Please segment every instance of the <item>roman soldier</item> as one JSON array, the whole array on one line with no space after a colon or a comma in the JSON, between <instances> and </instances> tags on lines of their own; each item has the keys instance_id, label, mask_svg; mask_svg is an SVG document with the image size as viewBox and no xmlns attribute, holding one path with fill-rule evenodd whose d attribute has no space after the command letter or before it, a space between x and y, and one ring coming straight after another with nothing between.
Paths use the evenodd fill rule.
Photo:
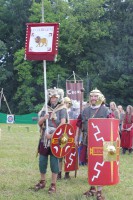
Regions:
<instances>
[{"instance_id":1,"label":"roman soldier","mask_svg":"<svg viewBox=\"0 0 133 200\"><path fill-rule=\"evenodd\" d=\"M100 90L96 89L95 89L91 91L89 97L89 101L88 106L84 108L83 112L82 112L78 122L77 123L78 129L82 127L83 135L83 141L82 141L84 146L86 147L86 151L84 152L87 152L88 140L88 120L92 118L107 118L109 114L109 109L106 107L105 102L105 98L103 94L102 94ZM89 190L83 194L87 197L91 197L95 195L96 195L97 199L98 200L104 200L105 198L102 194L102 186L97 186L97 189L95 186L91 186ZM77 131L76 137L76 141L78 144L79 134L78 136L79 131ZM84 156L87 157L87 155Z\"/></svg>"},{"instance_id":2,"label":"roman soldier","mask_svg":"<svg viewBox=\"0 0 133 200\"><path fill-rule=\"evenodd\" d=\"M58 158L54 156L52 152L50 147L51 139L55 130L61 125L66 123L67 121L67 110L66 106L63 101L64 92L62 89L58 88L51 88L50 90L49 88L47 92L48 96L48 104L47 102L48 108L48 113L46 113L46 109L45 106L43 107L39 113L39 118L38 123L40 128L41 136L38 148L39 158L39 167L41 179L40 180L35 186L35 191L45 188L46 182L46 176L47 168L48 158L50 155L50 166L52 174L52 177L51 184L48 191L49 194L57 192L56 191L56 184L57 176L59 172L59 163ZM46 128L46 120L48 120L48 128Z\"/></svg>"}]
</instances>

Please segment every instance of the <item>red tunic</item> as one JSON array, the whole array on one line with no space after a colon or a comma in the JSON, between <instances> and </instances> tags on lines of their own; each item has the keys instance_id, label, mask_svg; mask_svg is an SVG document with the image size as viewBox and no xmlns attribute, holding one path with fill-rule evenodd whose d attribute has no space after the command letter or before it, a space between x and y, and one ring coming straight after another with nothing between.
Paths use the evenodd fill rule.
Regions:
<instances>
[{"instance_id":1,"label":"red tunic","mask_svg":"<svg viewBox=\"0 0 133 200\"><path fill-rule=\"evenodd\" d=\"M129 119L129 115L126 114L123 126L123 129L126 129L122 131L121 140L121 146L122 148L126 148L131 149L133 145L132 143L133 141L133 129L132 127L131 131L130 131L125 130L129 128L132 126L133 120L133 116L132 116L130 121Z\"/></svg>"}]
</instances>

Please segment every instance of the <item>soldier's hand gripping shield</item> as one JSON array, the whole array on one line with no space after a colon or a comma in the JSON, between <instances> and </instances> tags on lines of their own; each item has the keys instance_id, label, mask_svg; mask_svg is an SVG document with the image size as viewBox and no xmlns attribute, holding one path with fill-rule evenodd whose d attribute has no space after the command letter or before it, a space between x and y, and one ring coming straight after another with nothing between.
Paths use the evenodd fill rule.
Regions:
<instances>
[{"instance_id":1,"label":"soldier's hand gripping shield","mask_svg":"<svg viewBox=\"0 0 133 200\"><path fill-rule=\"evenodd\" d=\"M54 156L58 158L61 158L67 155L70 151L74 143L74 139L75 133L73 128L72 125L68 124L64 124L57 127L57 128L53 135L51 142L51 150Z\"/></svg>"}]
</instances>

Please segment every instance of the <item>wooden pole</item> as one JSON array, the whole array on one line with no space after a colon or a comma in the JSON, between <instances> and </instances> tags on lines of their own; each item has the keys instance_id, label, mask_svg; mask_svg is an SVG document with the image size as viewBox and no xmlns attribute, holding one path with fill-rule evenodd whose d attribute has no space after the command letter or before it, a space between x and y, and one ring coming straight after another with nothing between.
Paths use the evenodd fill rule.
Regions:
<instances>
[{"instance_id":1,"label":"wooden pole","mask_svg":"<svg viewBox=\"0 0 133 200\"><path fill-rule=\"evenodd\" d=\"M60 75L58 74L57 84L57 88L59 88L59 81Z\"/></svg>"},{"instance_id":2,"label":"wooden pole","mask_svg":"<svg viewBox=\"0 0 133 200\"><path fill-rule=\"evenodd\" d=\"M46 70L46 60L43 60L43 64L44 78L44 87L45 99L45 103L46 115L48 113L47 100L47 83ZM44 0L42 0L42 23L44 23ZM48 120L46 120L46 132L47 134L48 126Z\"/></svg>"},{"instance_id":3,"label":"wooden pole","mask_svg":"<svg viewBox=\"0 0 133 200\"><path fill-rule=\"evenodd\" d=\"M74 82L75 84L76 82L75 72L73 70Z\"/></svg>"}]
</instances>

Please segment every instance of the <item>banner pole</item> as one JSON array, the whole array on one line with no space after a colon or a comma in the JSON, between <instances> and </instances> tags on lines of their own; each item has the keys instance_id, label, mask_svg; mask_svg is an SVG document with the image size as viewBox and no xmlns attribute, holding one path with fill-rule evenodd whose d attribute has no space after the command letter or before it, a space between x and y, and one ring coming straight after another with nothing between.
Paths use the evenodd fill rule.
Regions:
<instances>
[{"instance_id":1,"label":"banner pole","mask_svg":"<svg viewBox=\"0 0 133 200\"><path fill-rule=\"evenodd\" d=\"M58 73L57 85L57 89L59 86L59 81L60 75Z\"/></svg>"},{"instance_id":2,"label":"banner pole","mask_svg":"<svg viewBox=\"0 0 133 200\"><path fill-rule=\"evenodd\" d=\"M73 70L74 82L75 84L76 82L75 72Z\"/></svg>"},{"instance_id":3,"label":"banner pole","mask_svg":"<svg viewBox=\"0 0 133 200\"><path fill-rule=\"evenodd\" d=\"M44 0L42 0L42 22L44 22Z\"/></svg>"},{"instance_id":4,"label":"banner pole","mask_svg":"<svg viewBox=\"0 0 133 200\"><path fill-rule=\"evenodd\" d=\"M44 89L45 97L45 101L46 115L48 113L47 102L48 104L47 99L47 83L46 70L46 60L43 60L43 64L44 76ZM48 127L47 124L48 124L48 120L46 120L46 129Z\"/></svg>"},{"instance_id":5,"label":"banner pole","mask_svg":"<svg viewBox=\"0 0 133 200\"><path fill-rule=\"evenodd\" d=\"M48 114L48 111L47 102L48 104L47 99L47 84L46 69L46 60L43 60L43 64L44 78L44 86L45 100L45 104L46 114ZM44 21L44 0L42 0L42 24ZM46 134L48 131L47 132L48 129L48 118L46 121Z\"/></svg>"}]
</instances>

